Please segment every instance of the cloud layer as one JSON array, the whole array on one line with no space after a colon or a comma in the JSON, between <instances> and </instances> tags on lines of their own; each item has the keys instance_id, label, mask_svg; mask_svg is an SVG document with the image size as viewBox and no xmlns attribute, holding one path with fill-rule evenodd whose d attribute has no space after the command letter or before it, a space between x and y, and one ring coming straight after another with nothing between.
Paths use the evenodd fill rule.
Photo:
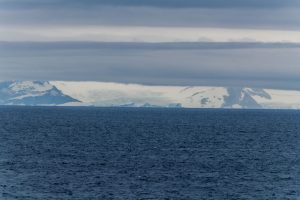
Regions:
<instances>
[{"instance_id":1,"label":"cloud layer","mask_svg":"<svg viewBox=\"0 0 300 200\"><path fill-rule=\"evenodd\" d=\"M0 79L88 80L176 85L242 85L300 89L298 78L300 74L299 66L300 42L300 0L162 0L28 0L0 0Z\"/></svg>"},{"instance_id":2,"label":"cloud layer","mask_svg":"<svg viewBox=\"0 0 300 200\"><path fill-rule=\"evenodd\" d=\"M27 29L26 28L0 27L0 38L4 41L93 41L116 42L132 42L136 41L141 42L177 42L175 41L188 42L206 41L217 42L244 41L267 42L289 42L300 43L300 31L267 30L235 29L207 28L168 27L121 27L79 26L73 27L31 27Z\"/></svg>"},{"instance_id":3,"label":"cloud layer","mask_svg":"<svg viewBox=\"0 0 300 200\"><path fill-rule=\"evenodd\" d=\"M293 6L291 7L299 6L300 4L298 0L250 0L200 0L202 1L196 0L137 0L88 0L84 1L80 0L45 0L41 1L37 0L1 0L0 3L3 5L13 7L38 7L69 6L80 7L99 6L103 5L120 6L148 6L170 8L179 8L194 7L217 8L253 8L260 7L271 8Z\"/></svg>"},{"instance_id":4,"label":"cloud layer","mask_svg":"<svg viewBox=\"0 0 300 200\"><path fill-rule=\"evenodd\" d=\"M229 43L169 43L165 44L125 43L84 43L2 43L0 51L1 74L0 79L24 79L63 80L89 80L152 84L169 85L229 85L258 86L277 88L292 88L300 89L299 78L300 74L299 59L300 50L299 45L291 44Z\"/></svg>"}]
</instances>

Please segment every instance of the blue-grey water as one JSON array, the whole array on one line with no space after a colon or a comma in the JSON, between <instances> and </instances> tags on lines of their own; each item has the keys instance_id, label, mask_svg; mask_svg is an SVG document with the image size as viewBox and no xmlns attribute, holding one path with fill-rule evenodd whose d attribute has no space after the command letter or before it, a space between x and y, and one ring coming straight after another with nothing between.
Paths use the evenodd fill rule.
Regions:
<instances>
[{"instance_id":1,"label":"blue-grey water","mask_svg":"<svg viewBox=\"0 0 300 200\"><path fill-rule=\"evenodd\" d=\"M217 110L171 109L97 108L10 107L0 107L0 200L21 199L61 200L76 199L84 200L103 199L168 199L172 200L247 199L259 200L274 199L300 199L300 111L250 110Z\"/></svg>"}]
</instances>

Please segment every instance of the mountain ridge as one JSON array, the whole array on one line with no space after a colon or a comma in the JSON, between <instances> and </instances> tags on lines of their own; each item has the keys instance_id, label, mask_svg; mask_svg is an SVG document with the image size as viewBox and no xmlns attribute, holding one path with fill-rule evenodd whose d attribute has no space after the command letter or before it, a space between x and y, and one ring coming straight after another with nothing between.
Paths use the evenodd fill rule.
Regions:
<instances>
[{"instance_id":1,"label":"mountain ridge","mask_svg":"<svg viewBox=\"0 0 300 200\"><path fill-rule=\"evenodd\" d=\"M47 81L7 81L3 82L0 82L0 104L5 105L28 105L32 106L41 105L57 105L66 103L71 101L74 102L79 102L79 101L69 96L65 95L59 90L54 86Z\"/></svg>"},{"instance_id":2,"label":"mountain ridge","mask_svg":"<svg viewBox=\"0 0 300 200\"><path fill-rule=\"evenodd\" d=\"M0 105L18 105L41 106L88 106L111 107L158 107L181 108L229 108L252 109L300 109L300 91L292 90L279 90L259 88L241 87L220 87L198 86L151 86L135 84L126 84L116 83L98 82L50 81L2 81L0 84Z\"/></svg>"}]
</instances>

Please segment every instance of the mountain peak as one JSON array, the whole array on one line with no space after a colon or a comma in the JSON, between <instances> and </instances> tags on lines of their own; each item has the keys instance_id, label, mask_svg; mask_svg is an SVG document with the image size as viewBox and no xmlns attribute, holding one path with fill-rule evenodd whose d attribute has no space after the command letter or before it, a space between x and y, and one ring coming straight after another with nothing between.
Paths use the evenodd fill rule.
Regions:
<instances>
[{"instance_id":1,"label":"mountain peak","mask_svg":"<svg viewBox=\"0 0 300 200\"><path fill-rule=\"evenodd\" d=\"M6 105L33 105L31 106L40 105L57 105L66 103L71 102L78 102L78 100L72 98L72 97L65 95L53 85L52 85L47 81L6 81L0 83L0 103Z\"/></svg>"}]
</instances>

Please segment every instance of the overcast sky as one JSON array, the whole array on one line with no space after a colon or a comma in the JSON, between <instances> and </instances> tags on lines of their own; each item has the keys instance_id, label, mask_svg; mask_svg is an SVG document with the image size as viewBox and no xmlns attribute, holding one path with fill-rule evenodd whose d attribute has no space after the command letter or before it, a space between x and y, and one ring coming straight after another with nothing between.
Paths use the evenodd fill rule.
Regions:
<instances>
[{"instance_id":1,"label":"overcast sky","mask_svg":"<svg viewBox=\"0 0 300 200\"><path fill-rule=\"evenodd\" d=\"M0 80L12 79L65 80L88 80L175 85L234 85L296 89L300 89L300 0L139 0L0 0Z\"/></svg>"}]
</instances>

